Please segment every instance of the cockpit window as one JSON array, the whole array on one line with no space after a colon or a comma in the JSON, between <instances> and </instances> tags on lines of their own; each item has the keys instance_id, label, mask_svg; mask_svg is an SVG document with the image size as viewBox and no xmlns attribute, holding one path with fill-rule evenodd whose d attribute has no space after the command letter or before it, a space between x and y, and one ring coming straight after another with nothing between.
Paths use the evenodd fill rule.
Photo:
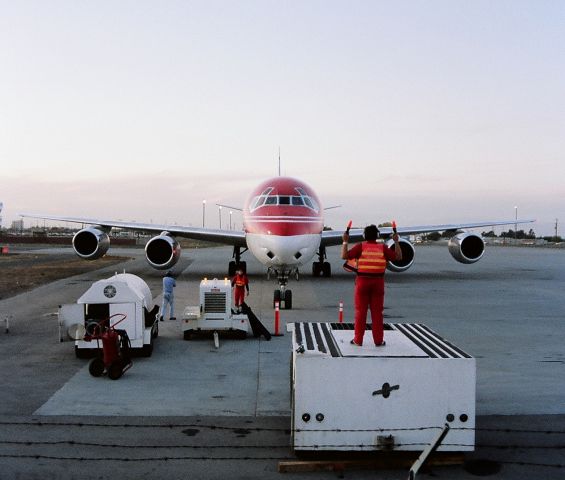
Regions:
<instances>
[{"instance_id":1,"label":"cockpit window","mask_svg":"<svg viewBox=\"0 0 565 480\"><path fill-rule=\"evenodd\" d=\"M259 196L255 197L250 204L250 210L252 211L262 206L265 202L269 194L273 189L273 187L266 188Z\"/></svg>"},{"instance_id":2,"label":"cockpit window","mask_svg":"<svg viewBox=\"0 0 565 480\"><path fill-rule=\"evenodd\" d=\"M305 190L297 186L296 190L300 195L306 206L317 212L319 212L319 206L315 200L304 191Z\"/></svg>"},{"instance_id":3,"label":"cockpit window","mask_svg":"<svg viewBox=\"0 0 565 480\"><path fill-rule=\"evenodd\" d=\"M294 188L299 195L271 195L273 188L273 186L264 190L261 194L254 198L250 204L250 211L254 211L262 206L267 205L271 206L274 205L299 206L305 206L319 213L319 207L316 201L310 196L300 187Z\"/></svg>"}]
</instances>

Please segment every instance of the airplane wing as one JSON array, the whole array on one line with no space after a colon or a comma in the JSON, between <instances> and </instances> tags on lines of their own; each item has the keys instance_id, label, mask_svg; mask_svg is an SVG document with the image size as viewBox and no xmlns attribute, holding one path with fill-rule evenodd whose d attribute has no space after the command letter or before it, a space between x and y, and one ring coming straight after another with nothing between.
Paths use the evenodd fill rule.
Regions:
<instances>
[{"instance_id":1,"label":"airplane wing","mask_svg":"<svg viewBox=\"0 0 565 480\"><path fill-rule=\"evenodd\" d=\"M534 222L536 220L512 220L510 221L489 221L470 223L451 224L429 225L405 227L398 227L397 231L399 235L411 235L427 233L450 230L469 229L483 227L521 224ZM344 230L339 231L335 230L322 231L321 246L327 246L338 245L342 243L342 239ZM359 242L363 240L363 229L353 228L350 231L350 243ZM384 238L392 235L392 227L379 227L379 231Z\"/></svg>"},{"instance_id":2,"label":"airplane wing","mask_svg":"<svg viewBox=\"0 0 565 480\"><path fill-rule=\"evenodd\" d=\"M214 242L234 246L243 247L247 246L244 231L212 229L174 225L154 224L139 223L78 217L66 217L49 215L29 214L22 213L20 216L24 217L67 222L72 223L93 225L104 228L120 228L128 230L140 232L159 233L166 231L177 237L181 237Z\"/></svg>"}]
</instances>

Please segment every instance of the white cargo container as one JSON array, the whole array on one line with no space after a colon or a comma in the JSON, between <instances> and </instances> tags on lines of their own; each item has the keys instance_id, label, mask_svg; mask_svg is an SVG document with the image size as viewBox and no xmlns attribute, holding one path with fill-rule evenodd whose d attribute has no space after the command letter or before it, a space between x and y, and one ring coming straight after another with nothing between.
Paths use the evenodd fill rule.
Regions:
<instances>
[{"instance_id":1,"label":"white cargo container","mask_svg":"<svg viewBox=\"0 0 565 480\"><path fill-rule=\"evenodd\" d=\"M142 349L142 353L146 356L151 356L154 338L158 336L158 306L154 305L149 287L141 278L131 274L122 273L96 282L78 299L76 304L60 305L59 310L59 324L66 330L72 329L80 334L75 338L75 352L78 357L87 356L90 350L97 347L96 341L86 341L82 339L85 334L92 334L96 325L110 318L110 325L126 331L131 342L131 347L135 349Z\"/></svg>"},{"instance_id":2,"label":"white cargo container","mask_svg":"<svg viewBox=\"0 0 565 480\"><path fill-rule=\"evenodd\" d=\"M366 332L362 348L349 343L353 337L352 324L334 323L295 323L288 326L293 331L292 340L291 390L292 402L292 445L295 451L329 450L347 451L402 450L422 450L435 439L446 424L451 428L438 451L474 451L476 360L422 324L385 324L386 347L375 347L370 330Z\"/></svg>"}]
</instances>

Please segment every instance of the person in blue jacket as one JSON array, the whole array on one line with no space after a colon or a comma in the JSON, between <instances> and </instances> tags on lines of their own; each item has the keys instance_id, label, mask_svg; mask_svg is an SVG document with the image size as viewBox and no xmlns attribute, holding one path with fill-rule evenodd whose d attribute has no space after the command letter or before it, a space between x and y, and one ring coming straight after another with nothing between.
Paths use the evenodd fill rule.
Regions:
<instances>
[{"instance_id":1,"label":"person in blue jacket","mask_svg":"<svg viewBox=\"0 0 565 480\"><path fill-rule=\"evenodd\" d=\"M163 321L166 311L167 306L169 306L169 315L170 320L176 320L176 317L174 315L174 289L176 286L176 282L173 276L171 271L168 271L163 279L163 298L162 305L160 313L160 320Z\"/></svg>"}]
</instances>

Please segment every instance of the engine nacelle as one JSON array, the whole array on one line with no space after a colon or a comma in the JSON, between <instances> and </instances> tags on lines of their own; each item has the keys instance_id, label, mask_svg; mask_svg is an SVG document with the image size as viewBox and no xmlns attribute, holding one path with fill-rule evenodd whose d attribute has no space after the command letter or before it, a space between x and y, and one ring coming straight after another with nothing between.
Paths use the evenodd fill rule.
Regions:
<instances>
[{"instance_id":1,"label":"engine nacelle","mask_svg":"<svg viewBox=\"0 0 565 480\"><path fill-rule=\"evenodd\" d=\"M387 269L394 272L403 272L409 269L412 265L414 261L415 254L415 250L412 244L407 240L403 238L399 239L400 246L402 253L402 260L398 260L392 261L387 262ZM394 242L391 238L386 242L386 246L394 250L395 246Z\"/></svg>"},{"instance_id":2,"label":"engine nacelle","mask_svg":"<svg viewBox=\"0 0 565 480\"><path fill-rule=\"evenodd\" d=\"M482 238L478 235L470 233L461 233L456 235L449 240L448 247L450 253L454 259L461 263L468 264L474 263L481 259L485 250L485 244Z\"/></svg>"},{"instance_id":3,"label":"engine nacelle","mask_svg":"<svg viewBox=\"0 0 565 480\"><path fill-rule=\"evenodd\" d=\"M161 270L169 269L177 263L181 253L181 248L178 242L167 232L163 232L158 236L151 238L145 247L146 258L148 262L153 268Z\"/></svg>"},{"instance_id":4,"label":"engine nacelle","mask_svg":"<svg viewBox=\"0 0 565 480\"><path fill-rule=\"evenodd\" d=\"M92 227L88 227L77 232L74 236L72 241L73 247L77 255L82 258L88 260L95 260L105 255L109 248L110 244L110 240L108 234L98 228Z\"/></svg>"}]
</instances>

